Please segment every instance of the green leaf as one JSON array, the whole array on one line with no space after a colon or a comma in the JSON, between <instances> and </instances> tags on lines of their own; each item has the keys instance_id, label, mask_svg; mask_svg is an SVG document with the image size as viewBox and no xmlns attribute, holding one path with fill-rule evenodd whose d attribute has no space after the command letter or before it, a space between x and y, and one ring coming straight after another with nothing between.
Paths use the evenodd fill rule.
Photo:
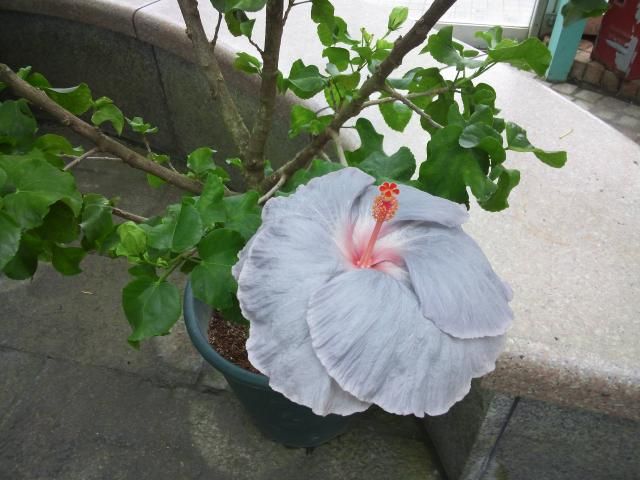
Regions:
<instances>
[{"instance_id":1,"label":"green leaf","mask_svg":"<svg viewBox=\"0 0 640 480\"><path fill-rule=\"evenodd\" d=\"M416 160L410 149L406 147L401 147L396 153L391 156L387 156L384 152L375 152L367 157L364 161L359 164L358 167L378 179L392 179L400 181L409 181L416 168Z\"/></svg>"},{"instance_id":2,"label":"green leaf","mask_svg":"<svg viewBox=\"0 0 640 480\"><path fill-rule=\"evenodd\" d=\"M60 247L54 244L52 247L52 263L55 269L64 275L75 275L81 273L82 271L79 266L80 263L87 253L82 248L70 247L66 248Z\"/></svg>"},{"instance_id":3,"label":"green leaf","mask_svg":"<svg viewBox=\"0 0 640 480\"><path fill-rule=\"evenodd\" d=\"M177 288L166 281L155 281L147 277L138 277L125 286L122 293L122 302L126 317L133 331L127 340L135 347L143 340L155 336L166 335L180 317L181 311L180 294Z\"/></svg>"},{"instance_id":4,"label":"green leaf","mask_svg":"<svg viewBox=\"0 0 640 480\"><path fill-rule=\"evenodd\" d=\"M0 144L6 144L16 147L28 143L32 140L37 128L37 123L31 112L25 99L7 100L0 104Z\"/></svg>"},{"instance_id":5,"label":"green leaf","mask_svg":"<svg viewBox=\"0 0 640 480\"><path fill-rule=\"evenodd\" d=\"M323 131L330 123L333 117L329 115L318 117L316 113L300 105L293 105L291 112L291 126L289 132L289 137L292 138L298 135L303 131L307 132L313 135L317 135Z\"/></svg>"},{"instance_id":6,"label":"green leaf","mask_svg":"<svg viewBox=\"0 0 640 480\"><path fill-rule=\"evenodd\" d=\"M344 43L352 45L359 43L349 37L347 23L341 18L335 15L331 21L332 22L322 23L318 24L317 30L318 38L324 46L332 46L338 43Z\"/></svg>"},{"instance_id":7,"label":"green leaf","mask_svg":"<svg viewBox=\"0 0 640 480\"><path fill-rule=\"evenodd\" d=\"M3 169L0 168L0 197L2 194L2 190L8 177L6 173ZM0 204L1 206L1 202L0 200Z\"/></svg>"},{"instance_id":8,"label":"green leaf","mask_svg":"<svg viewBox=\"0 0 640 480\"><path fill-rule=\"evenodd\" d=\"M506 154L502 144L502 136L490 126L484 123L472 123L465 127L459 139L459 145L464 148L468 149L478 147L486 152L498 163L504 162L506 158Z\"/></svg>"},{"instance_id":9,"label":"green leaf","mask_svg":"<svg viewBox=\"0 0 640 480\"><path fill-rule=\"evenodd\" d=\"M31 151L30 154L21 156L0 156L0 169L4 170L8 177L8 182L14 187L14 191L4 197L4 209L24 228L32 228L41 224L51 205L59 200L66 203L75 215L79 215L82 204L82 199L76 187L75 180L69 172L63 172L51 165L44 159L35 157Z\"/></svg>"},{"instance_id":10,"label":"green leaf","mask_svg":"<svg viewBox=\"0 0 640 480\"><path fill-rule=\"evenodd\" d=\"M370 155L376 152L383 151L383 135L377 133L374 128L372 123L368 120L364 118L359 118L357 121L355 126L361 142L360 147L356 150L349 152L345 152L349 165L358 165Z\"/></svg>"},{"instance_id":11,"label":"green leaf","mask_svg":"<svg viewBox=\"0 0 640 480\"><path fill-rule=\"evenodd\" d=\"M2 270L5 266L16 254L20 245L21 229L19 225L6 213L0 210L0 270Z\"/></svg>"},{"instance_id":12,"label":"green leaf","mask_svg":"<svg viewBox=\"0 0 640 480\"><path fill-rule=\"evenodd\" d=\"M525 130L517 124L510 122L506 122L506 132L508 148L513 151L534 153L535 156L544 163L555 168L560 168L566 163L567 155L565 151L545 151L533 146L529 141Z\"/></svg>"},{"instance_id":13,"label":"green leaf","mask_svg":"<svg viewBox=\"0 0 640 480\"><path fill-rule=\"evenodd\" d=\"M405 129L411 118L412 114L412 110L401 102L397 101L383 103L379 105L380 111L387 125L394 130L401 132Z\"/></svg>"},{"instance_id":14,"label":"green leaf","mask_svg":"<svg viewBox=\"0 0 640 480\"><path fill-rule=\"evenodd\" d=\"M357 150L345 153L349 165L358 166L363 170L379 179L394 179L400 181L406 181L410 179L416 167L415 158L409 149L404 146L391 156L386 155L383 148L383 136L377 133L369 120L361 118L356 121L356 129L360 138L360 146Z\"/></svg>"},{"instance_id":15,"label":"green leaf","mask_svg":"<svg viewBox=\"0 0 640 480\"><path fill-rule=\"evenodd\" d=\"M221 179L214 175L209 175L207 178L200 196L196 202L196 206L201 218L205 229L211 228L215 223L224 222L226 219L226 212L222 201L224 196L224 187Z\"/></svg>"},{"instance_id":16,"label":"green leaf","mask_svg":"<svg viewBox=\"0 0 640 480\"><path fill-rule=\"evenodd\" d=\"M295 191L298 186L308 183L313 178L319 177L331 172L345 168L337 163L328 162L320 159L314 159L312 162L310 167L306 170L302 169L295 172L282 188L281 191L287 193Z\"/></svg>"},{"instance_id":17,"label":"green leaf","mask_svg":"<svg viewBox=\"0 0 640 480\"><path fill-rule=\"evenodd\" d=\"M32 232L39 234L40 238L56 243L69 243L77 239L80 231L77 218L73 211L63 202L56 202L50 208L41 225Z\"/></svg>"},{"instance_id":18,"label":"green leaf","mask_svg":"<svg viewBox=\"0 0 640 480\"><path fill-rule=\"evenodd\" d=\"M475 37L484 40L489 48L495 48L502 40L503 29L499 26L495 26L485 31L479 31L475 32Z\"/></svg>"},{"instance_id":19,"label":"green leaf","mask_svg":"<svg viewBox=\"0 0 640 480\"><path fill-rule=\"evenodd\" d=\"M261 223L261 209L258 204L259 196L258 192L254 191L249 191L241 195L235 195L223 198L223 202L225 207L227 220L224 227L239 232L245 240L249 240L253 235Z\"/></svg>"},{"instance_id":20,"label":"green leaf","mask_svg":"<svg viewBox=\"0 0 640 480\"><path fill-rule=\"evenodd\" d=\"M212 174L218 177L223 181L228 181L230 178L228 172L214 163L213 156L216 152L208 147L200 147L189 154L187 158L187 166L198 178L203 179Z\"/></svg>"},{"instance_id":21,"label":"green leaf","mask_svg":"<svg viewBox=\"0 0 640 480\"><path fill-rule=\"evenodd\" d=\"M150 246L159 250L169 250L179 253L184 251L196 245L200 240L204 232L203 227L202 220L194 204L190 203L189 199L184 199L178 209L174 210L170 210L168 215L162 218L161 223L147 230L148 242Z\"/></svg>"},{"instance_id":22,"label":"green leaf","mask_svg":"<svg viewBox=\"0 0 640 480\"><path fill-rule=\"evenodd\" d=\"M219 309L222 317L227 320L235 323L244 325L249 326L249 322L243 316L236 296L232 296L232 305L229 307Z\"/></svg>"},{"instance_id":23,"label":"green leaf","mask_svg":"<svg viewBox=\"0 0 640 480\"><path fill-rule=\"evenodd\" d=\"M497 189L490 198L484 201L480 201L479 203L482 208L489 211L495 212L503 210L509 207L507 199L512 189L517 186L520 180L520 172L517 170L513 170L507 169L501 166L498 166L492 170L492 176L498 176L498 184Z\"/></svg>"},{"instance_id":24,"label":"green leaf","mask_svg":"<svg viewBox=\"0 0 640 480\"><path fill-rule=\"evenodd\" d=\"M235 9L240 10L246 11L255 12L259 11L264 8L267 0L225 0L225 7L226 11L235 10Z\"/></svg>"},{"instance_id":25,"label":"green leaf","mask_svg":"<svg viewBox=\"0 0 640 480\"><path fill-rule=\"evenodd\" d=\"M335 110L339 108L345 100L350 102L358 86L360 79L360 75L357 71L353 73L344 75L337 75L330 78L327 86L324 91L325 97L329 105Z\"/></svg>"},{"instance_id":26,"label":"green leaf","mask_svg":"<svg viewBox=\"0 0 640 480\"><path fill-rule=\"evenodd\" d=\"M435 34L429 36L427 44L420 53L430 52L434 59L441 63L451 66L455 66L460 71L466 68L474 69L478 68L484 64L484 60L480 60L463 57L463 46L452 39L453 30L453 26L447 26L442 28Z\"/></svg>"},{"instance_id":27,"label":"green leaf","mask_svg":"<svg viewBox=\"0 0 640 480\"><path fill-rule=\"evenodd\" d=\"M192 285L195 296L206 303L218 309L229 308L233 303L233 297L237 289L237 285L231 273L231 268L238 260L237 254L245 244L243 237L236 231L227 229L217 229L208 234L200 243L198 247L198 252L202 262L192 270L191 277Z\"/></svg>"},{"instance_id":28,"label":"green leaf","mask_svg":"<svg viewBox=\"0 0 640 480\"><path fill-rule=\"evenodd\" d=\"M482 152L472 149L466 149L460 146L459 139L463 129L458 125L451 125L434 132L427 146L427 160L420 166L420 174L417 184L420 188L434 195L469 206L469 199L467 191L468 186L474 195L481 201L488 200L498 187L487 177L488 163Z\"/></svg>"},{"instance_id":29,"label":"green leaf","mask_svg":"<svg viewBox=\"0 0 640 480\"><path fill-rule=\"evenodd\" d=\"M149 134L153 134L157 133L158 129L157 127L153 127L151 124L147 123L140 117L137 116L131 119L125 118L127 122L134 132L139 133L143 135Z\"/></svg>"},{"instance_id":30,"label":"green leaf","mask_svg":"<svg viewBox=\"0 0 640 480\"><path fill-rule=\"evenodd\" d=\"M394 7L389 16L388 21L388 25L387 27L389 31L394 31L401 27L403 23L407 20L409 11L410 10L406 7L399 6L401 7Z\"/></svg>"},{"instance_id":31,"label":"green leaf","mask_svg":"<svg viewBox=\"0 0 640 480\"><path fill-rule=\"evenodd\" d=\"M80 226L84 236L91 246L103 240L110 234L113 229L112 209L109 200L101 195L97 194L86 194L83 199L83 207Z\"/></svg>"},{"instance_id":32,"label":"green leaf","mask_svg":"<svg viewBox=\"0 0 640 480\"><path fill-rule=\"evenodd\" d=\"M233 64L236 69L250 74L261 74L262 70L262 62L255 57L245 52L236 52L236 58Z\"/></svg>"},{"instance_id":33,"label":"green leaf","mask_svg":"<svg viewBox=\"0 0 640 480\"><path fill-rule=\"evenodd\" d=\"M4 266L3 271L7 277L16 280L23 280L32 277L37 270L38 258L42 242L36 237L30 234L26 234L21 238L19 247L15 256Z\"/></svg>"},{"instance_id":34,"label":"green leaf","mask_svg":"<svg viewBox=\"0 0 640 480\"><path fill-rule=\"evenodd\" d=\"M305 66L302 60L299 59L294 62L291 68L288 79L288 84L292 91L299 97L305 99L311 98L316 94L323 90L326 84L326 79L320 73L316 65L311 65Z\"/></svg>"},{"instance_id":35,"label":"green leaf","mask_svg":"<svg viewBox=\"0 0 640 480\"><path fill-rule=\"evenodd\" d=\"M45 87L44 90L47 95L58 104L72 113L76 115L80 115L86 112L92 106L93 102L91 92L87 84L82 83L76 86L67 88L59 88Z\"/></svg>"},{"instance_id":36,"label":"green leaf","mask_svg":"<svg viewBox=\"0 0 640 480\"><path fill-rule=\"evenodd\" d=\"M146 174L146 178L148 185L152 187L153 188L158 188L166 184L166 181L162 179L161 178L151 174Z\"/></svg>"},{"instance_id":37,"label":"green leaf","mask_svg":"<svg viewBox=\"0 0 640 480\"><path fill-rule=\"evenodd\" d=\"M498 62L505 62L524 70L532 70L539 75L544 75L549 67L551 60L551 54L547 47L537 38L529 38L519 43L513 40L505 39L487 52L489 59Z\"/></svg>"},{"instance_id":38,"label":"green leaf","mask_svg":"<svg viewBox=\"0 0 640 480\"><path fill-rule=\"evenodd\" d=\"M434 121L441 125L446 126L448 121L450 108L455 102L452 94L440 94L438 98L427 105L424 110ZM425 120L421 116L420 121L421 127L433 135L437 129Z\"/></svg>"},{"instance_id":39,"label":"green leaf","mask_svg":"<svg viewBox=\"0 0 640 480\"><path fill-rule=\"evenodd\" d=\"M608 2L605 0L570 0L567 4L563 6L561 12L564 18L564 26L567 26L577 21L588 18L601 16L608 10L609 6Z\"/></svg>"},{"instance_id":40,"label":"green leaf","mask_svg":"<svg viewBox=\"0 0 640 480\"><path fill-rule=\"evenodd\" d=\"M158 280L158 276L156 272L156 267L152 265L146 264L139 264L135 265L128 269L129 275L136 277L146 277L152 280Z\"/></svg>"},{"instance_id":41,"label":"green leaf","mask_svg":"<svg viewBox=\"0 0 640 480\"><path fill-rule=\"evenodd\" d=\"M233 166L241 170L243 169L243 165L241 159L237 157L233 157L225 160L225 161L228 165Z\"/></svg>"},{"instance_id":42,"label":"green leaf","mask_svg":"<svg viewBox=\"0 0 640 480\"><path fill-rule=\"evenodd\" d=\"M314 23L331 25L334 20L334 8L332 4L327 0L312 0L311 18Z\"/></svg>"},{"instance_id":43,"label":"green leaf","mask_svg":"<svg viewBox=\"0 0 640 480\"><path fill-rule=\"evenodd\" d=\"M106 121L110 122L118 134L121 135L124 125L124 116L121 110L113 104L112 100L106 97L102 97L94 102L94 112L91 118L92 123L97 126L99 126Z\"/></svg>"},{"instance_id":44,"label":"green leaf","mask_svg":"<svg viewBox=\"0 0 640 480\"><path fill-rule=\"evenodd\" d=\"M44 152L56 155L62 154L71 155L79 155L83 153L83 147L73 147L69 141L66 138L59 135L51 134L45 134L36 139L34 146Z\"/></svg>"},{"instance_id":45,"label":"green leaf","mask_svg":"<svg viewBox=\"0 0 640 480\"><path fill-rule=\"evenodd\" d=\"M323 57L327 58L330 63L336 66L339 71L344 71L349 67L350 61L350 53L347 49L339 47L328 47L323 50L322 55Z\"/></svg>"},{"instance_id":46,"label":"green leaf","mask_svg":"<svg viewBox=\"0 0 640 480\"><path fill-rule=\"evenodd\" d=\"M116 255L130 257L138 257L147 250L147 234L143 228L131 221L127 221L118 226L117 231L120 241L115 250Z\"/></svg>"},{"instance_id":47,"label":"green leaf","mask_svg":"<svg viewBox=\"0 0 640 480\"><path fill-rule=\"evenodd\" d=\"M248 17L243 10L233 9L225 13L225 21L229 30L232 35L237 37L243 35L249 38L251 37L254 24L255 24L255 20Z\"/></svg>"}]
</instances>

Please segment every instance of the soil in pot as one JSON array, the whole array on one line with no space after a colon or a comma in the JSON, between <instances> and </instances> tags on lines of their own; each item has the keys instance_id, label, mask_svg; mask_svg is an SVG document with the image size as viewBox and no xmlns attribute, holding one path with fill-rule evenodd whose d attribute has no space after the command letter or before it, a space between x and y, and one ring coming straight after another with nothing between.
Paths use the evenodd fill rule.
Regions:
<instances>
[{"instance_id":1,"label":"soil in pot","mask_svg":"<svg viewBox=\"0 0 640 480\"><path fill-rule=\"evenodd\" d=\"M214 311L209 322L208 331L208 342L219 354L229 361L248 371L259 374L260 372L252 366L248 358L248 354L246 350L246 341L249 335L249 327L232 323L224 319L218 312Z\"/></svg>"}]
</instances>

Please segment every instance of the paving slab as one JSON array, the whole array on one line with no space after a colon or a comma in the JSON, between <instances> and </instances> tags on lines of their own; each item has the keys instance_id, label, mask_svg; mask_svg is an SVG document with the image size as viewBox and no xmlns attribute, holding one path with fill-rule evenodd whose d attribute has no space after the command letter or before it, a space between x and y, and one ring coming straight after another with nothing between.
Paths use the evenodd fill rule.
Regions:
<instances>
[{"instance_id":1,"label":"paving slab","mask_svg":"<svg viewBox=\"0 0 640 480\"><path fill-rule=\"evenodd\" d=\"M394 478L406 480L441 480L423 437L424 433L415 418L391 416L375 409L355 419L351 430L341 437L312 451L286 448L266 439L256 429L232 393L210 394L187 388L161 387L144 378L100 367L85 366L64 360L48 359L40 374L32 381L27 394L0 427L0 478L15 480L135 480L193 479L224 480L322 479L383 480ZM16 353L19 360L11 365L26 376L39 358L26 353ZM4 382L10 388L23 380L15 379Z\"/></svg>"}]
</instances>

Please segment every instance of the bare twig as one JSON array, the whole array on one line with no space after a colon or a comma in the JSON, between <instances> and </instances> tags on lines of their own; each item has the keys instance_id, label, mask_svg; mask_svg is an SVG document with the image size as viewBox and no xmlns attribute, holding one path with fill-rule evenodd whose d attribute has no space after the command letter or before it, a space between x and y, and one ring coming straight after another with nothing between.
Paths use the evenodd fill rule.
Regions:
<instances>
[{"instance_id":1,"label":"bare twig","mask_svg":"<svg viewBox=\"0 0 640 480\"><path fill-rule=\"evenodd\" d=\"M283 18L284 0L268 0L266 14L266 25L264 45L262 77L260 91L260 104L253 127L245 160L246 180L250 187L258 186L264 178L264 154L266 142L271 130L273 113L275 108L277 91L277 82L279 58L283 28Z\"/></svg>"},{"instance_id":2,"label":"bare twig","mask_svg":"<svg viewBox=\"0 0 640 480\"><path fill-rule=\"evenodd\" d=\"M271 189L261 197L259 198L258 203L259 204L263 204L275 194L282 186L286 181L287 177L283 175Z\"/></svg>"},{"instance_id":3,"label":"bare twig","mask_svg":"<svg viewBox=\"0 0 640 480\"><path fill-rule=\"evenodd\" d=\"M113 215L132 221L136 223L143 223L147 221L147 218L115 207L111 207Z\"/></svg>"},{"instance_id":4,"label":"bare twig","mask_svg":"<svg viewBox=\"0 0 640 480\"><path fill-rule=\"evenodd\" d=\"M329 132L331 136L336 149L336 151L340 164L347 167L348 165L343 147L338 133L332 130Z\"/></svg>"},{"instance_id":5,"label":"bare twig","mask_svg":"<svg viewBox=\"0 0 640 480\"><path fill-rule=\"evenodd\" d=\"M332 163L332 160L323 150L318 153L318 154L321 158L327 162Z\"/></svg>"},{"instance_id":6,"label":"bare twig","mask_svg":"<svg viewBox=\"0 0 640 480\"><path fill-rule=\"evenodd\" d=\"M404 97L410 100L415 98L419 98L427 96L433 96L437 95L451 91L451 87L439 87L423 92L415 92L404 95ZM391 97L384 97L371 100L364 103L362 109L367 108L373 106L379 105L396 101L396 99Z\"/></svg>"},{"instance_id":7,"label":"bare twig","mask_svg":"<svg viewBox=\"0 0 640 480\"><path fill-rule=\"evenodd\" d=\"M265 51L250 37L247 37L247 38L249 42L257 51L263 59L264 60Z\"/></svg>"},{"instance_id":8,"label":"bare twig","mask_svg":"<svg viewBox=\"0 0 640 480\"><path fill-rule=\"evenodd\" d=\"M284 13L283 20L282 22L284 27L284 24L286 24L286 22L287 20L290 12L295 5L296 5L295 0L288 0L288 5Z\"/></svg>"},{"instance_id":9,"label":"bare twig","mask_svg":"<svg viewBox=\"0 0 640 480\"><path fill-rule=\"evenodd\" d=\"M52 115L58 121L94 143L100 151L107 152L120 158L130 166L154 175L182 189L199 194L203 186L198 182L164 167L150 160L101 132L100 130L74 115L51 99L42 91L34 87L16 75L7 65L0 63L0 81L4 82L17 96L25 98L38 107Z\"/></svg>"},{"instance_id":10,"label":"bare twig","mask_svg":"<svg viewBox=\"0 0 640 480\"><path fill-rule=\"evenodd\" d=\"M369 98L371 94L383 88L386 80L393 71L400 66L407 53L423 43L430 31L437 22L457 0L435 0L431 6L406 34L395 41L394 46L385 60L380 63L375 71L362 85L355 95L353 100L344 104L336 114L332 122L324 132L317 136L291 160L275 171L261 183L261 191L268 191L276 184L281 176L291 174L309 163L331 138L329 130L338 131L346 121L355 116L362 110L364 104Z\"/></svg>"},{"instance_id":11,"label":"bare twig","mask_svg":"<svg viewBox=\"0 0 640 480\"><path fill-rule=\"evenodd\" d=\"M429 115L407 98L388 85L385 87L385 91L393 98L399 101L418 114L422 118L431 126L435 128L443 128L443 126L437 122Z\"/></svg>"},{"instance_id":12,"label":"bare twig","mask_svg":"<svg viewBox=\"0 0 640 480\"><path fill-rule=\"evenodd\" d=\"M197 0L177 0L187 28L186 32L192 43L197 61L204 75L210 90L211 97L220 104L222 117L234 143L239 151L240 155L244 155L248 147L250 134L229 91L220 66L214 54L213 49L207 38L199 13Z\"/></svg>"},{"instance_id":13,"label":"bare twig","mask_svg":"<svg viewBox=\"0 0 640 480\"><path fill-rule=\"evenodd\" d=\"M217 43L219 32L223 18L223 14L220 12L218 12L218 18L217 23L215 29L214 36L211 42L211 52L212 56L215 52L215 48Z\"/></svg>"},{"instance_id":14,"label":"bare twig","mask_svg":"<svg viewBox=\"0 0 640 480\"><path fill-rule=\"evenodd\" d=\"M96 147L89 150L83 154L81 156L77 157L68 164L63 168L64 171L68 171L74 167L79 163L84 160L88 158L94 153L98 152L100 150Z\"/></svg>"}]
</instances>

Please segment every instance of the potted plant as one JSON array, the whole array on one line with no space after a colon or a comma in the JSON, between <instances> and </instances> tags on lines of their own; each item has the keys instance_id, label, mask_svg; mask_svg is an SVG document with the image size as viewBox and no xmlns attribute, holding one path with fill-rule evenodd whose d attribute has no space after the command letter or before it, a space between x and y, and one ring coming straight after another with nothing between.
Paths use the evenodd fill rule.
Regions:
<instances>
[{"instance_id":1,"label":"potted plant","mask_svg":"<svg viewBox=\"0 0 640 480\"><path fill-rule=\"evenodd\" d=\"M85 83L71 88L54 88L41 73L24 68L16 72L0 63L0 89L13 94L0 102L0 271L12 280L32 277L40 261L49 261L62 275L76 275L87 252L129 259L131 280L123 289L122 306L133 331L127 340L134 347L149 337L168 334L182 313L180 293L170 274L178 270L190 275L184 296L184 316L193 342L207 360L222 372L266 434L290 446L315 446L344 431L348 416L375 403L396 414L442 414L467 393L471 379L492 370L511 318L510 290L496 275L477 245L461 229L474 195L480 207L494 212L507 208L509 192L519 183L519 171L506 167L506 151L530 152L553 168L565 164L565 152L547 152L530 144L524 128L500 118L493 87L476 79L500 61L544 74L551 58L547 48L535 38L519 42L503 38L499 26L478 34L487 44L486 53L471 50L453 40L451 28L430 31L455 0L436 0L415 24L399 35L409 15L405 7L392 8L386 31L374 34L363 28L354 36L328 0L211 0L219 13L217 33L223 20L231 33L251 38L255 14L265 13L265 45L256 47L259 57L239 51L233 66L257 78L259 106L252 126L245 123L232 99L215 53L216 37L209 43L200 19L196 0L178 0L200 66L237 150L237 157L214 161L214 151L206 146L193 151L181 167L151 148L149 137L158 130L138 117L128 119L108 97L94 98ZM187 192L179 203L168 205L164 214L150 219L118 208L115 200L77 189L72 168L98 150L118 157L131 166L145 171L152 186L167 182ZM277 96L289 91L303 100L323 93L328 107L316 112L299 103L291 109L290 136L309 134L310 142L291 159L273 170L264 156ZM316 24L326 68L295 61L288 72L280 72L278 57L289 11L310 3L310 19ZM382 148L382 137L360 113L367 108L378 108L390 128L401 132L415 115L430 139L425 160L420 166L408 147L388 156ZM248 331L247 356L261 373L249 373L218 354L206 340L211 311ZM57 134L39 135L32 108L43 110L96 146L85 153ZM437 67L399 70L405 56L416 47L455 73L449 78ZM339 133L353 119L362 144L352 152L343 148ZM126 127L139 134L144 154L117 139ZM240 191L231 190L230 170L243 177ZM335 163L323 151L331 142L338 150ZM117 135L109 135L98 127L109 124Z\"/></svg>"}]
</instances>

